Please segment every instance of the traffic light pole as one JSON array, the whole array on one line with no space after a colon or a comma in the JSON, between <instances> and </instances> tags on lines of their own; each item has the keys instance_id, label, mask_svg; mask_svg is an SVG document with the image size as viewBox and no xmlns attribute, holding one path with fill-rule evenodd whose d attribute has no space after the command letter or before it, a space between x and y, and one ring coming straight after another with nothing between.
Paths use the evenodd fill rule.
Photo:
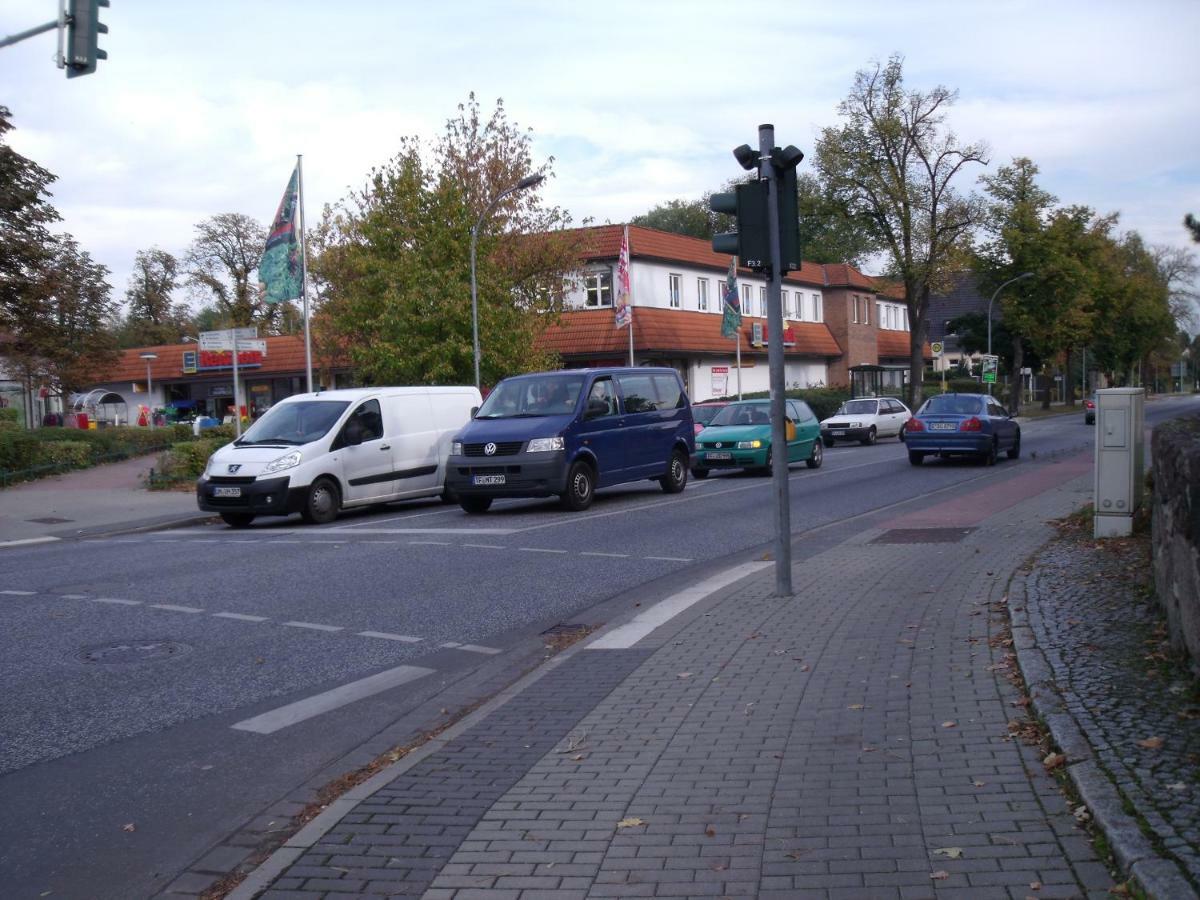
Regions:
<instances>
[{"instance_id":1,"label":"traffic light pole","mask_svg":"<svg viewBox=\"0 0 1200 900\"><path fill-rule=\"evenodd\" d=\"M767 274L768 328L768 355L771 425L772 475L776 514L774 551L776 578L776 597L792 596L790 505L785 408L785 366L783 340L782 288L782 254L778 196L779 176L771 158L774 142L774 125L764 124L759 127L760 153L759 176L767 182L770 268Z\"/></svg>"}]
</instances>

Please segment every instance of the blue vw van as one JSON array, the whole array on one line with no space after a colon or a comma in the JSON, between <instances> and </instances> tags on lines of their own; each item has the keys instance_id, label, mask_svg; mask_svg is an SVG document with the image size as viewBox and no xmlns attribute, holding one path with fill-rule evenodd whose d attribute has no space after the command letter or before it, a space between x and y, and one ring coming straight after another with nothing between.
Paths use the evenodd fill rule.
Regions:
<instances>
[{"instance_id":1,"label":"blue vw van","mask_svg":"<svg viewBox=\"0 0 1200 900\"><path fill-rule=\"evenodd\" d=\"M686 484L694 447L694 430L690 402L675 369L641 367L577 369L519 375L503 380L491 392L471 421L453 438L445 483L467 513L483 513L497 497L560 497L564 508L579 511L591 505L595 489L644 479L657 480L665 493L680 493Z\"/></svg>"}]
</instances>

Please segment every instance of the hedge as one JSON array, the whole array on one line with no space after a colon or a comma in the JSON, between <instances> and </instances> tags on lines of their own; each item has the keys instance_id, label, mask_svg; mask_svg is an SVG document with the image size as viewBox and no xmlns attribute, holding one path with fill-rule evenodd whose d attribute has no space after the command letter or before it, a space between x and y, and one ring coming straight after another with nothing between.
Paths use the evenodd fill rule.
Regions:
<instances>
[{"instance_id":1,"label":"hedge","mask_svg":"<svg viewBox=\"0 0 1200 900\"><path fill-rule=\"evenodd\" d=\"M222 439L211 439L207 438L174 444L158 457L158 474L167 479L180 480L198 478L203 472L211 455L227 442Z\"/></svg>"},{"instance_id":2,"label":"hedge","mask_svg":"<svg viewBox=\"0 0 1200 900\"><path fill-rule=\"evenodd\" d=\"M67 441L54 441L41 444L38 449L36 465L53 465L65 468L86 468L94 461L93 449L87 442L79 441Z\"/></svg>"}]
</instances>

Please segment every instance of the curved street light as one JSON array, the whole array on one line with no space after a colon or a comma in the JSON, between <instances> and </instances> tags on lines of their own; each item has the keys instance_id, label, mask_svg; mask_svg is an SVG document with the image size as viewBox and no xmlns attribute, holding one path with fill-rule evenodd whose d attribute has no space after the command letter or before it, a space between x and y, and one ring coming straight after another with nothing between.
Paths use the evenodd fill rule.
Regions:
<instances>
[{"instance_id":1,"label":"curved street light","mask_svg":"<svg viewBox=\"0 0 1200 900\"><path fill-rule=\"evenodd\" d=\"M1002 290L1009 285L1021 280L1032 277L1036 274L1032 272L1025 272L1001 284L994 292L989 301L987 312L987 355L992 356L992 310L995 299ZM991 384L989 381L988 388L988 393L991 394Z\"/></svg>"},{"instance_id":2,"label":"curved street light","mask_svg":"<svg viewBox=\"0 0 1200 900\"><path fill-rule=\"evenodd\" d=\"M538 184L544 180L544 175L538 174L524 177L514 185L498 193L487 205L471 229L470 261L474 375L475 386L479 388L481 384L480 373L480 352L478 322L478 309L476 275L476 252L478 232L483 222L505 197Z\"/></svg>"},{"instance_id":3,"label":"curved street light","mask_svg":"<svg viewBox=\"0 0 1200 900\"><path fill-rule=\"evenodd\" d=\"M149 424L150 429L154 430L154 416L152 392L151 367L151 361L155 360L159 357L157 353L147 351L139 354L139 357L146 361L147 387L147 401Z\"/></svg>"}]
</instances>

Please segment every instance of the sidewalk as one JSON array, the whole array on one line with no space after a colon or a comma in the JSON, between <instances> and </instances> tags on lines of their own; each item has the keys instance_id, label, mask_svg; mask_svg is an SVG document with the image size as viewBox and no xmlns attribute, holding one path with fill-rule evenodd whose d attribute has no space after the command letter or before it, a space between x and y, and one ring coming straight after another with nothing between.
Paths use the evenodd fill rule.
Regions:
<instances>
[{"instance_id":1,"label":"sidewalk","mask_svg":"<svg viewBox=\"0 0 1200 900\"><path fill-rule=\"evenodd\" d=\"M841 542L813 534L814 552L793 566L794 597L776 599L771 565L708 595L637 642L623 640L620 625L570 649L446 732L326 808L228 896L236 900L362 896L528 900L606 897L1104 897L1132 872L1150 897L1196 897L1183 872L1193 864L1200 760L1186 755L1200 740L1195 721L1163 714L1151 724L1141 719L1155 685L1127 694L1111 674L1102 707L1081 692L1049 710L1051 660L1086 670L1089 651L1043 644L1060 624L1090 613L1073 605L1103 600L1118 630L1129 598L1112 579L1068 592L1091 561L1086 552L1058 553L1054 578L1042 579L1017 570L1057 536L1051 522L1090 501L1091 477L1065 461L890 522ZM1187 799L1166 815L1128 785L1146 772L1125 750L1149 730L1177 752L1171 774ZM1060 748L1042 741L1022 691L1021 670L1027 670ZM1136 802L1143 824L1170 827L1154 842L1184 863L1159 858L1125 807ZM1099 822L1121 870L1115 879L1085 829ZM1117 758L1127 763L1123 802L1100 766ZM1070 724L1091 712L1105 725L1103 733ZM1069 801L1058 781L1066 774L1084 799ZM683 606L698 593L685 592L662 603ZM1085 739L1095 734L1104 744L1092 755ZM1170 709L1169 683L1157 698Z\"/></svg>"},{"instance_id":2,"label":"sidewalk","mask_svg":"<svg viewBox=\"0 0 1200 900\"><path fill-rule=\"evenodd\" d=\"M144 476L156 463L157 455L147 455L0 489L0 547L13 542L27 543L59 539L114 530L126 530L208 517L198 510L194 492L149 491L144 488Z\"/></svg>"}]
</instances>

